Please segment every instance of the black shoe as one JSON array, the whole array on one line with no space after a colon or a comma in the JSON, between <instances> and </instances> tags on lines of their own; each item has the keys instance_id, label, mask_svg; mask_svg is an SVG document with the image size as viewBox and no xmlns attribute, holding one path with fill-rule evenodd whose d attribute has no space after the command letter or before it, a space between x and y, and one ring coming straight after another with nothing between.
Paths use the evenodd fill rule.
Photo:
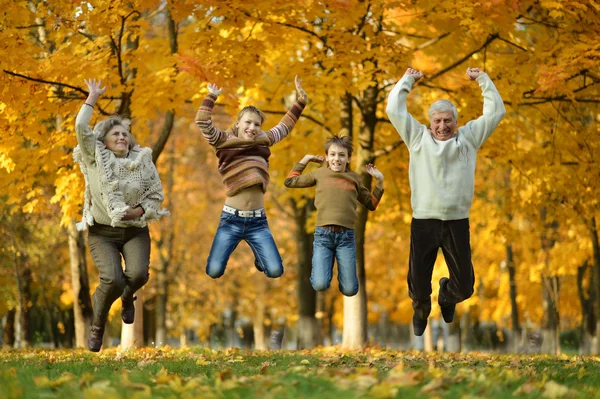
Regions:
<instances>
[{"instance_id":1,"label":"black shoe","mask_svg":"<svg viewBox=\"0 0 600 399\"><path fill-rule=\"evenodd\" d=\"M122 321L126 324L130 324L134 323L135 315L135 309L134 302L138 297L133 297L130 299L124 299L122 296L122 308L121 315Z\"/></svg>"},{"instance_id":2,"label":"black shoe","mask_svg":"<svg viewBox=\"0 0 600 399\"><path fill-rule=\"evenodd\" d=\"M88 342L88 347L90 351L95 352L99 352L101 348L103 339L104 327L99 327L95 325L92 325L90 331Z\"/></svg>"},{"instance_id":3,"label":"black shoe","mask_svg":"<svg viewBox=\"0 0 600 399\"><path fill-rule=\"evenodd\" d=\"M440 307L442 316L446 323L452 323L454 318L456 304L443 304L440 302L440 298L438 295L438 303ZM440 292L441 288L447 284L449 280L447 277L442 277L439 282L440 286Z\"/></svg>"},{"instance_id":4,"label":"black shoe","mask_svg":"<svg viewBox=\"0 0 600 399\"><path fill-rule=\"evenodd\" d=\"M422 336L427 326L428 320L426 319L420 319L415 313L413 316L413 326L414 334L417 336Z\"/></svg>"}]
</instances>

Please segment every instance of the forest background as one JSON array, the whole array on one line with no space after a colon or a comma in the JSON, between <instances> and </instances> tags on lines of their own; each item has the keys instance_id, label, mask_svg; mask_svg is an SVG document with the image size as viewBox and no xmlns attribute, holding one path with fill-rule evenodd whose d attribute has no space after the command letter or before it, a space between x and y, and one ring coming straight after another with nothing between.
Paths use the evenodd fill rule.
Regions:
<instances>
[{"instance_id":1,"label":"forest background","mask_svg":"<svg viewBox=\"0 0 600 399\"><path fill-rule=\"evenodd\" d=\"M90 296L99 278L85 245L85 235L75 230L83 199L83 176L72 161L75 117L86 96L84 78L101 78L109 87L94 112L98 120L114 113L133 118L133 133L142 145L151 147L163 182L170 217L152 225L151 281L138 295L136 322L130 329L120 325L118 304L113 307L107 343L155 346L201 344L266 348L285 331L284 346L302 348L341 343L346 348L359 348L369 344L430 349L436 345L436 331L429 330L423 343L414 341L408 327L413 316L406 281L411 213L407 150L384 112L388 92L409 66L424 71L425 79L414 86L409 98L409 112L427 124L427 108L435 99L448 98L458 106L460 125L482 114L480 87L465 76L467 66L485 69L498 88L508 109L506 117L479 153L474 204L470 215L476 295L459 306L456 321L443 332L445 350L493 349L517 351L527 347L526 337L535 337L546 353L558 353L567 342L582 353L600 353L600 249L597 218L599 210L600 102L600 3L594 0L420 1L281 0L211 1L25 1L1 0L0 27L0 301L4 346L84 347L91 316ZM251 251L243 243L233 254L224 277L213 281L203 270L225 196L213 151L192 122L210 81L223 87L214 118L218 127L227 128L240 107L254 103L269 115L264 127L274 126L294 99L294 76L299 74L311 101L290 137L274 147L270 165L271 181L266 199L269 221L286 266L284 277L271 281L254 268ZM352 135L356 150L351 164L369 187L372 183L364 165L374 162L386 177L384 198L374 214L360 208L356 227L360 292L353 298L342 297L335 282L327 292L315 294L308 280L315 219L314 190L288 190L282 184L290 168L307 153L323 154L322 143L332 134ZM432 284L448 272L440 255ZM440 317L436 306L431 317Z\"/></svg>"}]
</instances>

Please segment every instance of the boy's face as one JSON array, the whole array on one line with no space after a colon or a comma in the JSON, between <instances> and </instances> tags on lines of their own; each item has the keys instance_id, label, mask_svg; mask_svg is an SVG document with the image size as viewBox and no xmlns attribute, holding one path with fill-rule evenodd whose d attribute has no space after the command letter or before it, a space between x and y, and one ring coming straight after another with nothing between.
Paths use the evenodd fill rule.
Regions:
<instances>
[{"instance_id":1,"label":"boy's face","mask_svg":"<svg viewBox=\"0 0 600 399\"><path fill-rule=\"evenodd\" d=\"M348 151L347 149L336 144L332 144L329 148L326 155L326 159L328 166L332 171L337 172L345 172L347 165L350 160L348 156Z\"/></svg>"},{"instance_id":2,"label":"boy's face","mask_svg":"<svg viewBox=\"0 0 600 399\"><path fill-rule=\"evenodd\" d=\"M257 137L261 130L262 121L260 116L253 112L244 112L240 118L237 123L237 136L240 138L244 138L249 140L253 140Z\"/></svg>"}]
</instances>

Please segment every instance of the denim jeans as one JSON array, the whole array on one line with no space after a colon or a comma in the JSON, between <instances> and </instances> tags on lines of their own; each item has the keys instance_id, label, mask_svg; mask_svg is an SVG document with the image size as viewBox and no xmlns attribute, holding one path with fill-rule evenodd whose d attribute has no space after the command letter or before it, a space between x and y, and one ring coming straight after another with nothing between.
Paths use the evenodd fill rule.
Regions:
<instances>
[{"instance_id":1,"label":"denim jeans","mask_svg":"<svg viewBox=\"0 0 600 399\"><path fill-rule=\"evenodd\" d=\"M98 224L89 227L88 240L91 256L99 271L100 283L92 297L94 315L93 324L100 327L105 325L112 303L120 297L131 299L135 292L147 283L149 276L150 248L150 239L148 227L141 228L135 227L121 228ZM125 270L123 270L121 256L125 264Z\"/></svg>"},{"instance_id":2,"label":"denim jeans","mask_svg":"<svg viewBox=\"0 0 600 399\"><path fill-rule=\"evenodd\" d=\"M242 240L246 241L254 253L256 266L265 273L267 277L276 278L281 276L284 270L282 260L268 225L266 215L255 217L240 217L223 211L221 215L219 225L210 252L207 262L206 273L213 278L219 278L224 274L228 260L231 254Z\"/></svg>"},{"instance_id":3,"label":"denim jeans","mask_svg":"<svg viewBox=\"0 0 600 399\"><path fill-rule=\"evenodd\" d=\"M408 281L409 295L413 302L413 308L417 316L422 319L427 319L431 310L432 275L439 248L441 248L449 271L449 282L440 288L438 303L443 304L458 304L473 295L475 280L473 266L471 260L470 235L469 219L453 220L446 221L435 219L412 219L411 223L411 242L410 247Z\"/></svg>"},{"instance_id":4,"label":"denim jeans","mask_svg":"<svg viewBox=\"0 0 600 399\"><path fill-rule=\"evenodd\" d=\"M354 230L350 229L346 229L339 232L333 232L321 227L316 227L314 235L311 279L311 284L316 291L323 291L329 288L332 278L334 260L337 260L338 268L338 276L339 288L343 295L348 296L353 296L357 294L359 287L356 268L356 248Z\"/></svg>"}]
</instances>

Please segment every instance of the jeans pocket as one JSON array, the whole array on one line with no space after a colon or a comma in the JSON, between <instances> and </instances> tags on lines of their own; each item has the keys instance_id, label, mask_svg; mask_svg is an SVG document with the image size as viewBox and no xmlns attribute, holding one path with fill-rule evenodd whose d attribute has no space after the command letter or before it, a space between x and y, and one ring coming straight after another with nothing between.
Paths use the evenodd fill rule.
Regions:
<instances>
[{"instance_id":1,"label":"jeans pocket","mask_svg":"<svg viewBox=\"0 0 600 399\"><path fill-rule=\"evenodd\" d=\"M321 227L316 227L315 229L314 236L322 236L326 235L326 230Z\"/></svg>"},{"instance_id":2,"label":"jeans pocket","mask_svg":"<svg viewBox=\"0 0 600 399\"><path fill-rule=\"evenodd\" d=\"M219 223L219 227L221 227L226 224L232 219L236 216L235 215L223 212L220 217Z\"/></svg>"}]
</instances>

